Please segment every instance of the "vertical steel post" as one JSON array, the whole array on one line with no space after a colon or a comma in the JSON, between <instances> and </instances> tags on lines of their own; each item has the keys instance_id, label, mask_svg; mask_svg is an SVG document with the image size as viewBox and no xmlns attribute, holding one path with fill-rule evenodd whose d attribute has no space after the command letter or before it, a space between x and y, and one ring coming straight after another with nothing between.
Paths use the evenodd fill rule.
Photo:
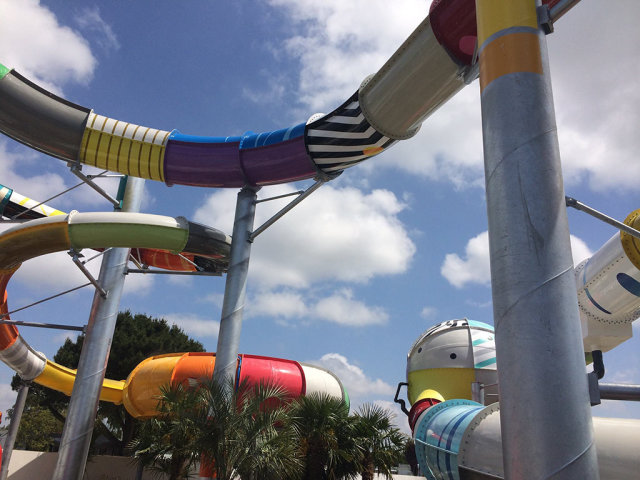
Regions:
<instances>
[{"instance_id":1,"label":"vertical steel post","mask_svg":"<svg viewBox=\"0 0 640 480\"><path fill-rule=\"evenodd\" d=\"M503 455L506 479L599 479L595 450L567 219L545 37L538 25L537 14L540 0L476 0L477 12L484 155L494 313L500 394Z\"/></svg>"},{"instance_id":2,"label":"vertical steel post","mask_svg":"<svg viewBox=\"0 0 640 480\"><path fill-rule=\"evenodd\" d=\"M236 366L245 299L246 288L251 248L250 236L254 223L257 192L256 188L246 186L238 193L232 237L229 267L226 279L224 297L217 343L216 359L213 376L216 382L225 382L229 379L235 379Z\"/></svg>"},{"instance_id":3,"label":"vertical steel post","mask_svg":"<svg viewBox=\"0 0 640 480\"><path fill-rule=\"evenodd\" d=\"M2 462L0 470L0 480L6 480L8 476L10 460L12 455L14 444L16 439L29 389L29 383L23 382L19 390L15 404L13 408L13 412L8 432L6 437L2 454Z\"/></svg>"},{"instance_id":4,"label":"vertical steel post","mask_svg":"<svg viewBox=\"0 0 640 480\"><path fill-rule=\"evenodd\" d=\"M129 252L128 248L112 248L104 254L98 282L107 293L106 299L96 290L90 314L87 332L85 337L62 436L56 467L51 478L55 480L83 479L101 388L104 378L120 301L123 289ZM144 189L144 179L129 177L126 181L122 210L129 212L139 211Z\"/></svg>"}]
</instances>

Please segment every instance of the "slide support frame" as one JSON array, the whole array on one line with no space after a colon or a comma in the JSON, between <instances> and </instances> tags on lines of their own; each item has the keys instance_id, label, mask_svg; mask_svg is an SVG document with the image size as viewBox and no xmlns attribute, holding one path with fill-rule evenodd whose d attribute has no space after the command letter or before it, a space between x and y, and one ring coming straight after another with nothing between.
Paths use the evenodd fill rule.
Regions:
<instances>
[{"instance_id":1,"label":"slide support frame","mask_svg":"<svg viewBox=\"0 0 640 480\"><path fill-rule=\"evenodd\" d=\"M541 478L598 480L599 476L589 400L567 217L545 36L538 24L537 11L540 0L514 0L510 2L476 0L477 13L483 136L493 304L500 391L500 411L505 479Z\"/></svg>"}]
</instances>

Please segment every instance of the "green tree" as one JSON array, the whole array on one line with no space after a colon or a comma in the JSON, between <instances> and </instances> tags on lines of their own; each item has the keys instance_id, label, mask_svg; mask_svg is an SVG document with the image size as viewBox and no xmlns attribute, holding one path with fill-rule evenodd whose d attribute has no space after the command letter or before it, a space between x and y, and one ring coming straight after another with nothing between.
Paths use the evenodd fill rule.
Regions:
<instances>
[{"instance_id":1,"label":"green tree","mask_svg":"<svg viewBox=\"0 0 640 480\"><path fill-rule=\"evenodd\" d=\"M40 451L49 451L54 447L55 441L55 436L62 431L63 423L56 419L49 410L36 404L37 403L26 401L14 446L16 449ZM9 419L13 419L13 408L7 410L7 415Z\"/></svg>"},{"instance_id":2,"label":"green tree","mask_svg":"<svg viewBox=\"0 0 640 480\"><path fill-rule=\"evenodd\" d=\"M291 413L294 427L297 433L300 452L304 462L304 480L331 480L343 478L354 478L358 470L359 446L355 443L353 418L349 416L349 407L340 399L324 394L314 395L300 397L293 403Z\"/></svg>"},{"instance_id":3,"label":"green tree","mask_svg":"<svg viewBox=\"0 0 640 480\"><path fill-rule=\"evenodd\" d=\"M404 456L404 449L407 438L392 423L393 416L389 411L375 404L364 404L359 408L354 417L354 425L353 432L359 448L360 456L359 461L362 480L373 480L376 471L390 479L393 467L397 466Z\"/></svg>"},{"instance_id":4,"label":"green tree","mask_svg":"<svg viewBox=\"0 0 640 480\"><path fill-rule=\"evenodd\" d=\"M153 318L143 314L132 314L128 311L118 313L106 374L106 378L117 380L126 379L130 372L144 359L157 354L180 352L200 352L204 349L201 343L190 338L176 325L169 326L166 320ZM94 438L101 433L111 440L116 449L115 454L123 455L127 446L134 437L139 424L122 406L100 401L94 432ZM28 404L35 404L48 409L55 418L64 422L69 397L61 393L33 384L29 391ZM75 341L67 339L54 356L54 361L69 368L77 368L84 338L81 334ZM16 375L12 384L15 390L20 380Z\"/></svg>"}]
</instances>

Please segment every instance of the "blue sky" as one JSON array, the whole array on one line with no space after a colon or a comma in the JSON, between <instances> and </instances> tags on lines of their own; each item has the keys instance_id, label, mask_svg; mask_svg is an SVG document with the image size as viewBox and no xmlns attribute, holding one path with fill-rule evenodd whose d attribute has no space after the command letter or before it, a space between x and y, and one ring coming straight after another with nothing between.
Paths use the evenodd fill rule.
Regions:
<instances>
[{"instance_id":1,"label":"blue sky","mask_svg":"<svg viewBox=\"0 0 640 480\"><path fill-rule=\"evenodd\" d=\"M404 380L407 350L422 331L441 321L463 317L492 323L480 115L479 88L475 82L433 115L413 138L350 170L324 187L256 240L253 246L246 315L242 331L241 352L319 363L339 374L355 402L376 401L390 405L397 382ZM0 0L0 62L69 100L110 117L152 127L200 135L233 135L278 129L305 121L316 112L330 112L358 89L363 78L377 70L425 16L429 6L423 1L399 0L392 5L382 0L273 0L222 2L88 2ZM637 196L640 95L634 82L640 75L638 57L640 4L632 0L609 3L585 0L557 24L548 40L566 193L621 220L639 206ZM215 349L225 279L158 276L130 276L120 308L167 318L201 341L209 351ZM236 191L167 186L147 181L144 212L185 217L231 233ZM63 162L39 154L4 137L0 139L0 183L41 201L77 183ZM16 308L84 282L66 254L62 253L26 262L9 286L10 309ZM83 325L87 322L92 293L87 289L16 314L13 319ZM613 229L580 212L568 211L576 261L586 258L614 234ZM607 381L640 383L638 339L634 338L606 356ZM110 211L108 204L84 186L50 204L62 210ZM67 334L24 327L21 332L33 347L52 357ZM640 417L640 408L607 401L593 412L598 415ZM0 411L11 405L15 396L8 386L13 372L0 367ZM304 184L262 188L260 198L304 188ZM257 226L284 203L270 202L258 206Z\"/></svg>"}]
</instances>

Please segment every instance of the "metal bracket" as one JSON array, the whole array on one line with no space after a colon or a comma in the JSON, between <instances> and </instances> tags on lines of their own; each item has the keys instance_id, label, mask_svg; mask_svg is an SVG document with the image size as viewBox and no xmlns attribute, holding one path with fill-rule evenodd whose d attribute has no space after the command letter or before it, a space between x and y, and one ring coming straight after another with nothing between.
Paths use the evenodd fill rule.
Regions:
<instances>
[{"instance_id":1,"label":"metal bracket","mask_svg":"<svg viewBox=\"0 0 640 480\"><path fill-rule=\"evenodd\" d=\"M269 198L261 201L271 200L297 194L298 196L274 215L262 225L249 234L248 242L253 242L256 237L262 233L273 224L309 196L321 186L329 180L323 177L324 178L317 178L314 184L304 191L296 192L287 195Z\"/></svg>"},{"instance_id":2,"label":"metal bracket","mask_svg":"<svg viewBox=\"0 0 640 480\"><path fill-rule=\"evenodd\" d=\"M402 386L407 386L408 388L408 383L404 382L399 382L397 388L396 393L394 397L394 402L399 404L402 411L404 412L408 417L410 413L409 411L406 407L406 403L403 399L399 399L400 389L401 391Z\"/></svg>"},{"instance_id":3,"label":"metal bracket","mask_svg":"<svg viewBox=\"0 0 640 480\"><path fill-rule=\"evenodd\" d=\"M550 13L551 21L554 23L566 13L578 3L581 1L579 0L560 0L550 9Z\"/></svg>"},{"instance_id":4,"label":"metal bracket","mask_svg":"<svg viewBox=\"0 0 640 480\"><path fill-rule=\"evenodd\" d=\"M24 324L25 326L37 326L41 324L32 324L29 322L18 322L10 320L4 320L4 318L18 312L29 308L42 303L83 288L91 284L90 282L84 284L67 290L32 303L28 305L24 306L0 315L0 324L5 323L9 324L12 323L19 325L20 324ZM75 327L68 329L76 329ZM43 325L49 325L47 324L42 324Z\"/></svg>"},{"instance_id":5,"label":"metal bracket","mask_svg":"<svg viewBox=\"0 0 640 480\"><path fill-rule=\"evenodd\" d=\"M99 177L102 175L93 175L89 176L85 175L81 172L82 166L79 162L68 162L67 165L70 169L70 172L76 176L89 186L106 199L113 204L116 209L122 209L122 203L115 199L93 181L93 178Z\"/></svg>"},{"instance_id":6,"label":"metal bracket","mask_svg":"<svg viewBox=\"0 0 640 480\"><path fill-rule=\"evenodd\" d=\"M86 326L79 326L59 324L42 323L8 320L0 320L0 324L6 324L10 325L30 327L45 328L54 329L75 331L79 331L85 334Z\"/></svg>"},{"instance_id":7,"label":"metal bracket","mask_svg":"<svg viewBox=\"0 0 640 480\"><path fill-rule=\"evenodd\" d=\"M67 253L72 257L72 260L90 282L93 285L103 298L106 298L108 294L101 286L84 265L84 263L79 259L82 255L73 248Z\"/></svg>"},{"instance_id":8,"label":"metal bracket","mask_svg":"<svg viewBox=\"0 0 640 480\"><path fill-rule=\"evenodd\" d=\"M587 374L588 386L589 397L591 406L595 406L600 404L601 402L600 392L597 373L594 371Z\"/></svg>"},{"instance_id":9,"label":"metal bracket","mask_svg":"<svg viewBox=\"0 0 640 480\"><path fill-rule=\"evenodd\" d=\"M132 273L147 274L170 275L179 275L202 276L222 276L222 272L213 272L199 271L191 272L179 271L175 271L159 270L151 269L147 266L146 268L127 269L125 272L125 275Z\"/></svg>"},{"instance_id":10,"label":"metal bracket","mask_svg":"<svg viewBox=\"0 0 640 480\"><path fill-rule=\"evenodd\" d=\"M565 196L565 200L566 206L582 211L629 234L634 237L640 239L640 231L637 230L629 226L590 207L571 197Z\"/></svg>"},{"instance_id":11,"label":"metal bracket","mask_svg":"<svg viewBox=\"0 0 640 480\"><path fill-rule=\"evenodd\" d=\"M553 23L548 5L542 5L537 7L537 11L538 23L540 27L546 35L553 33L554 31Z\"/></svg>"}]
</instances>

